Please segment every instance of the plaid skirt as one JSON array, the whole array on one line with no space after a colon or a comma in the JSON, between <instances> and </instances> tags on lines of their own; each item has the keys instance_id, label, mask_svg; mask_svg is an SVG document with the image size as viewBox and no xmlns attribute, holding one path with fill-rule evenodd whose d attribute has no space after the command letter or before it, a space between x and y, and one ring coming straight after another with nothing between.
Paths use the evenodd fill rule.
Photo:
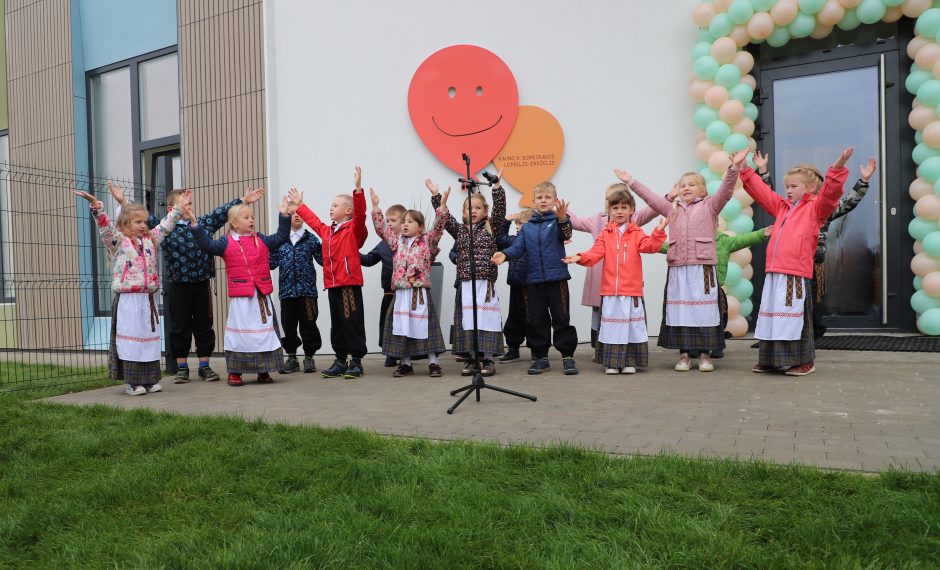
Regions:
<instances>
[{"instance_id":1,"label":"plaid skirt","mask_svg":"<svg viewBox=\"0 0 940 570\"><path fill-rule=\"evenodd\" d=\"M228 373L242 374L243 373L255 373L274 372L279 370L283 362L283 353L281 348L275 350L263 352L255 352L249 353L245 352L225 351L226 367Z\"/></svg>"},{"instance_id":2,"label":"plaid skirt","mask_svg":"<svg viewBox=\"0 0 940 570\"><path fill-rule=\"evenodd\" d=\"M800 339L788 341L779 340L775 341L759 340L759 352L758 363L762 365L777 368L787 368L815 361L815 349L813 329L813 294L806 294L804 298L804 320Z\"/></svg>"},{"instance_id":3,"label":"plaid skirt","mask_svg":"<svg viewBox=\"0 0 940 570\"><path fill-rule=\"evenodd\" d=\"M669 349L675 349L693 352L709 352L715 350L721 350L725 349L724 327L720 325L712 327L690 327L670 326L666 324L666 317L667 285L664 291L664 296L661 326L657 342L658 346ZM719 287L719 308L721 312L721 302L723 295ZM725 313L727 310L727 302L725 298Z\"/></svg>"},{"instance_id":4,"label":"plaid skirt","mask_svg":"<svg viewBox=\"0 0 940 570\"><path fill-rule=\"evenodd\" d=\"M463 330L462 323L462 312L461 287L457 287L456 294L454 316L454 323L451 330L452 353L471 353L473 349L473 330ZM504 351L504 336L502 331L487 331L477 330L478 350L482 353L491 352L495 355L501 355Z\"/></svg>"},{"instance_id":5,"label":"plaid skirt","mask_svg":"<svg viewBox=\"0 0 940 570\"><path fill-rule=\"evenodd\" d=\"M141 362L121 360L118 354L116 342L118 304L120 293L115 293L112 305L112 312L108 358L108 376L110 380L122 381L133 386L142 385L151 385L159 382L162 374L160 361Z\"/></svg>"},{"instance_id":6,"label":"plaid skirt","mask_svg":"<svg viewBox=\"0 0 940 570\"><path fill-rule=\"evenodd\" d=\"M594 362L602 364L608 368L639 367L648 367L648 343L612 344L606 344L598 341L596 345Z\"/></svg>"},{"instance_id":7,"label":"plaid skirt","mask_svg":"<svg viewBox=\"0 0 940 570\"><path fill-rule=\"evenodd\" d=\"M384 340L383 352L387 356L395 358L425 356L431 354L440 354L446 351L439 320L429 289L425 289L425 296L428 306L428 339L417 339L393 334L393 318L394 304L390 303L387 309L384 324L383 336Z\"/></svg>"}]
</instances>

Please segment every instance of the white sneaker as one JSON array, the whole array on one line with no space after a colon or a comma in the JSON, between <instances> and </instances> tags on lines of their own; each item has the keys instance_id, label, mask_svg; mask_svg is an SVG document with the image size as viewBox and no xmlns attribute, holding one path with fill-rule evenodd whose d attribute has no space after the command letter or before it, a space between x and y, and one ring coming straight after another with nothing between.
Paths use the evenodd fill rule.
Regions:
<instances>
[{"instance_id":1,"label":"white sneaker","mask_svg":"<svg viewBox=\"0 0 940 570\"><path fill-rule=\"evenodd\" d=\"M162 391L162 386L158 383L152 384L149 388L145 387L147 391L148 392L152 393L153 392L158 392Z\"/></svg>"},{"instance_id":2,"label":"white sneaker","mask_svg":"<svg viewBox=\"0 0 940 570\"><path fill-rule=\"evenodd\" d=\"M125 392L129 395L134 396L146 395L147 391L142 385L134 386L127 384L125 388Z\"/></svg>"},{"instance_id":3,"label":"white sneaker","mask_svg":"<svg viewBox=\"0 0 940 570\"><path fill-rule=\"evenodd\" d=\"M616 368L606 368L605 373L605 374L610 375L615 375L619 373L619 370Z\"/></svg>"},{"instance_id":4,"label":"white sneaker","mask_svg":"<svg viewBox=\"0 0 940 570\"><path fill-rule=\"evenodd\" d=\"M685 372L690 370L690 359L688 353L682 353L679 360L674 367L674 370L679 371Z\"/></svg>"},{"instance_id":5,"label":"white sneaker","mask_svg":"<svg viewBox=\"0 0 940 570\"><path fill-rule=\"evenodd\" d=\"M624 367L621 371L622 374L635 374L636 372L636 368L631 366L627 366L629 367Z\"/></svg>"},{"instance_id":6,"label":"white sneaker","mask_svg":"<svg viewBox=\"0 0 940 570\"><path fill-rule=\"evenodd\" d=\"M709 356L702 354L699 358L698 369L702 372L709 372L714 371L715 367Z\"/></svg>"}]
</instances>

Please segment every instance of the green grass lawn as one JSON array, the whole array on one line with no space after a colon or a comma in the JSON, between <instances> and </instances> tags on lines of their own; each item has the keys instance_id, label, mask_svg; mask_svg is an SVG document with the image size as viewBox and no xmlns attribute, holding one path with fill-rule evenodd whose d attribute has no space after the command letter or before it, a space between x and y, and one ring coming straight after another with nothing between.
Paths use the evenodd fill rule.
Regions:
<instances>
[{"instance_id":1,"label":"green grass lawn","mask_svg":"<svg viewBox=\"0 0 940 570\"><path fill-rule=\"evenodd\" d=\"M65 366L41 363L28 363L11 360L0 360L0 396L7 396L19 398L39 398L66 393L75 392L116 384L118 383L107 379L107 368L103 366L92 367L84 366Z\"/></svg>"},{"instance_id":2,"label":"green grass lawn","mask_svg":"<svg viewBox=\"0 0 940 570\"><path fill-rule=\"evenodd\" d=\"M769 567L940 567L940 476L892 472L871 476L749 462L693 460L667 456L627 459L565 447L538 450L471 443L444 443L380 437L354 430L328 430L250 422L232 418L191 417L98 407L68 407L0 398L0 567L315 567L476 568Z\"/></svg>"}]
</instances>

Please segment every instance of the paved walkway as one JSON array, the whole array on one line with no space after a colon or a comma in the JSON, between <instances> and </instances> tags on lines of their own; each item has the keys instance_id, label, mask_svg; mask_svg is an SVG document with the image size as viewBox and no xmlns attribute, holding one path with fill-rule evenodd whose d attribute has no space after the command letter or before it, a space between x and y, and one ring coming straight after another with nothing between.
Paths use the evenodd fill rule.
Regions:
<instances>
[{"instance_id":1,"label":"paved walkway","mask_svg":"<svg viewBox=\"0 0 940 570\"><path fill-rule=\"evenodd\" d=\"M128 408L146 407L188 414L226 414L294 424L316 424L329 427L354 426L382 434L447 439L468 439L516 443L570 442L619 454L654 454L666 449L690 456L757 458L782 463L797 462L829 468L874 471L896 466L918 471L940 471L940 354L833 351L818 351L818 373L802 378L750 373L757 352L749 348L751 341L732 341L716 372L673 373L674 354L650 346L650 368L632 376L605 376L599 366L590 363L590 348L582 346L578 353L581 375L565 378L557 361L549 373L534 377L526 375L527 361L499 366L493 384L537 395L536 403L487 390L478 404L471 397L450 416L445 411L455 400L448 391L466 384L450 354L443 360L445 378L433 379L423 376L394 380L377 355L366 358L366 377L355 381L322 379L319 374L275 376L276 384L231 388L221 383L164 384L164 393L131 398L115 387L56 397L51 401L80 404L105 404ZM319 367L328 366L328 355L316 359Z\"/></svg>"}]
</instances>

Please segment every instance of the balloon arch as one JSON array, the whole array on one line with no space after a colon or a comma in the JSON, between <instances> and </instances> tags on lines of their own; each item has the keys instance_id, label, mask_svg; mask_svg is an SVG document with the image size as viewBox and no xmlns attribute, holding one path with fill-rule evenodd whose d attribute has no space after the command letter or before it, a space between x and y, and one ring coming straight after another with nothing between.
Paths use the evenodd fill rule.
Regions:
<instances>
[{"instance_id":1,"label":"balloon arch","mask_svg":"<svg viewBox=\"0 0 940 570\"><path fill-rule=\"evenodd\" d=\"M829 36L835 27L849 31L863 24L897 21L903 17L916 18L915 38L909 43L907 53L915 61L906 82L907 91L916 96L908 121L916 131L916 145L912 158L918 166L916 179L909 188L916 216L907 229L915 241L915 256L911 263L916 291L909 302L918 315L917 326L926 335L940 335L940 156L940 20L940 9L934 7L934 0L704 0L693 9L693 21L701 29L700 40L693 49L693 74L689 92L697 104L694 121L699 130L696 151L710 193L717 191L721 177L730 164L730 153L747 148L757 149L753 135L759 109L751 102L757 82L750 72L754 65L753 55L742 49L749 43L766 43L779 48L793 39L809 37L819 39ZM729 306L728 330L737 337L747 332L747 317L753 312L751 252L742 250L732 255L726 280ZM718 229L739 233L753 231L752 199L741 189L740 183L733 196L722 212Z\"/></svg>"}]
</instances>

